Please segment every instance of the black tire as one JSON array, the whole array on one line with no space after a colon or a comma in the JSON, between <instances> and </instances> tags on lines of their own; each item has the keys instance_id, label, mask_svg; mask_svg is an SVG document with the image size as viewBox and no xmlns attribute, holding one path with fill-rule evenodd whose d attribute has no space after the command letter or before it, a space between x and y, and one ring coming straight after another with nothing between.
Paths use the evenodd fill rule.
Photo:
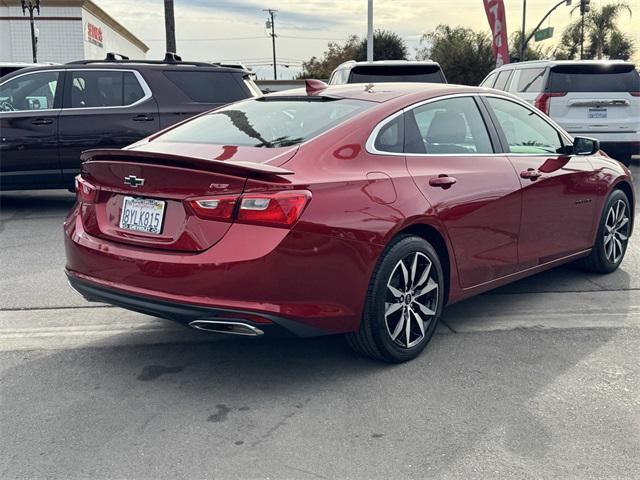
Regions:
<instances>
[{"instance_id":1,"label":"black tire","mask_svg":"<svg viewBox=\"0 0 640 480\"><path fill-rule=\"evenodd\" d=\"M582 261L582 267L589 271L604 274L613 272L618 268L622 261L626 252L631 225L631 214L630 203L625 193L617 189L611 192L604 205L601 215L595 244L589 256ZM623 226L616 229L613 234L609 234L612 217L612 209L620 208L624 205L627 219ZM612 242L616 243L612 247ZM612 252L612 248L617 249Z\"/></svg>"},{"instance_id":2,"label":"black tire","mask_svg":"<svg viewBox=\"0 0 640 480\"><path fill-rule=\"evenodd\" d=\"M443 308L443 300L445 292L444 277L440 261L434 248L424 239L411 235L400 235L383 252L374 270L365 301L363 317L358 331L346 334L347 343L358 353L376 359L392 363L401 363L415 358L428 344L434 333ZM404 276L400 261L405 265L408 277ZM432 315L425 315L423 308L436 313ZM409 330L404 322L408 315L409 321ZM388 306L391 313L384 315ZM402 297L392 292L402 292ZM412 270L416 278L412 279ZM395 310L398 304L403 306ZM407 277L408 284L403 284ZM397 333L394 341L393 333Z\"/></svg>"}]
</instances>

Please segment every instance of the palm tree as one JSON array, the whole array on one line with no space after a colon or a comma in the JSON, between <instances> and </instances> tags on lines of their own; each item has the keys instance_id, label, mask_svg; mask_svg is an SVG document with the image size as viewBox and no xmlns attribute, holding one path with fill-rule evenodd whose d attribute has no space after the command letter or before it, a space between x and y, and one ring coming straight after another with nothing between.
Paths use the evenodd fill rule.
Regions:
<instances>
[{"instance_id":1,"label":"palm tree","mask_svg":"<svg viewBox=\"0 0 640 480\"><path fill-rule=\"evenodd\" d=\"M633 11L626 2L620 1L615 3L610 3L598 8L594 6L584 17L584 36L588 42L585 48L585 58L593 58L602 59L605 54L610 58L617 58L628 59L633 52L633 40L627 35L620 31L616 23L620 15L625 11L631 16ZM581 40L581 23L582 19L578 18L569 24L564 31L562 39L562 46L556 54L556 58L576 58ZM571 12L578 10L579 4Z\"/></svg>"}]
</instances>

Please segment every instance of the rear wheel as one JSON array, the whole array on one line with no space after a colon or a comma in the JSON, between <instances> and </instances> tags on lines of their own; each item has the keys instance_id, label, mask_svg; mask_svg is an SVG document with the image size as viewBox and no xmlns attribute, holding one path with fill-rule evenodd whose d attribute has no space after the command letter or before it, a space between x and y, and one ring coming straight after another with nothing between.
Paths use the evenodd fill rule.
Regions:
<instances>
[{"instance_id":1,"label":"rear wheel","mask_svg":"<svg viewBox=\"0 0 640 480\"><path fill-rule=\"evenodd\" d=\"M434 248L425 240L416 236L404 235L399 237L385 250L374 271L367 295L362 321L358 331L347 334L346 338L351 347L359 353L373 358L395 363L403 362L415 358L425 347L433 335L442 310L444 293L443 273L438 256Z\"/></svg>"},{"instance_id":2,"label":"rear wheel","mask_svg":"<svg viewBox=\"0 0 640 480\"><path fill-rule=\"evenodd\" d=\"M602 214L595 244L590 254L583 263L587 270L599 273L610 273L617 269L625 255L631 228L631 213L629 200L621 190L614 190L607 199Z\"/></svg>"}]
</instances>

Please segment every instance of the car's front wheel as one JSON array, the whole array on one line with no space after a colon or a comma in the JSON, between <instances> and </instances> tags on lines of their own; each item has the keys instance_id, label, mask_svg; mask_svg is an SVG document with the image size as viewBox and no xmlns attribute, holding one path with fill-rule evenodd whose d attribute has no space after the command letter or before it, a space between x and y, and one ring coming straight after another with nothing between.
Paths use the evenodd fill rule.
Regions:
<instances>
[{"instance_id":1,"label":"car's front wheel","mask_svg":"<svg viewBox=\"0 0 640 480\"><path fill-rule=\"evenodd\" d=\"M625 255L631 229L631 208L629 200L623 191L616 189L608 197L601 216L595 244L589 256L584 259L583 264L587 270L599 273L610 273L617 269Z\"/></svg>"},{"instance_id":2,"label":"car's front wheel","mask_svg":"<svg viewBox=\"0 0 640 480\"><path fill-rule=\"evenodd\" d=\"M402 235L386 248L374 271L366 298L363 317L358 331L347 334L347 340L353 349L364 355L385 361L397 363L415 358L425 347L433 335L443 307L444 289L444 279L441 264L435 249L424 239L411 235Z\"/></svg>"}]
</instances>

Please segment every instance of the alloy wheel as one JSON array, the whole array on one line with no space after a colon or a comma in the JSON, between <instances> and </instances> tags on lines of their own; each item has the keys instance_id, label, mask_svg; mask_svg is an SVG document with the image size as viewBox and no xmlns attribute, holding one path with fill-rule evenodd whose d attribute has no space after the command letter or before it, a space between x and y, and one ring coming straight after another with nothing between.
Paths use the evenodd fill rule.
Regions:
<instances>
[{"instance_id":1,"label":"alloy wheel","mask_svg":"<svg viewBox=\"0 0 640 480\"><path fill-rule=\"evenodd\" d=\"M392 340L401 347L410 348L420 343L428 330L429 326L434 320L438 303L439 287L432 262L426 255L420 252L416 252L408 255L399 261L395 266L387 283L384 318L387 330Z\"/></svg>"},{"instance_id":2,"label":"alloy wheel","mask_svg":"<svg viewBox=\"0 0 640 480\"><path fill-rule=\"evenodd\" d=\"M605 224L604 241L604 249L607 260L612 263L618 263L621 259L624 253L624 247L628 239L630 223L626 204L623 200L619 200L612 205L607 213Z\"/></svg>"}]
</instances>

